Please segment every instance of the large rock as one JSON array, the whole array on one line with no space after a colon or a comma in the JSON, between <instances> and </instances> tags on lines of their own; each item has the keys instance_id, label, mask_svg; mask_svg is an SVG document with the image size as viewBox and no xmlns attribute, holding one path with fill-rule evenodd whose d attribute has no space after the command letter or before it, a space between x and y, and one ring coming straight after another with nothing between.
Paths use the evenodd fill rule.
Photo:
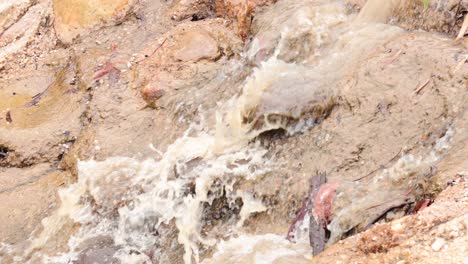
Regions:
<instances>
[{"instance_id":1,"label":"large rock","mask_svg":"<svg viewBox=\"0 0 468 264\"><path fill-rule=\"evenodd\" d=\"M28 1L19 1L16 3L9 3L11 2L0 3L0 64L5 61L8 56L20 51L33 41L39 29L42 18L47 15L47 4L44 0L34 5L33 5Z\"/></svg>"},{"instance_id":2,"label":"large rock","mask_svg":"<svg viewBox=\"0 0 468 264\"><path fill-rule=\"evenodd\" d=\"M217 41L206 31L201 29L184 33L180 37L180 42L179 40L180 47L175 54L176 60L181 61L191 61L195 62L204 59L215 60L220 54Z\"/></svg>"},{"instance_id":3,"label":"large rock","mask_svg":"<svg viewBox=\"0 0 468 264\"><path fill-rule=\"evenodd\" d=\"M136 1L134 0L54 0L55 28L58 38L65 43L71 43L77 36L86 34L92 29L100 26L118 23L122 21L131 9Z\"/></svg>"},{"instance_id":4,"label":"large rock","mask_svg":"<svg viewBox=\"0 0 468 264\"><path fill-rule=\"evenodd\" d=\"M193 21L199 20L214 16L232 20L236 22L237 30L238 35L245 41L250 33L251 22L256 8L271 4L276 2L276 0L250 0L246 1L240 0L215 0L211 1L203 0L177 0L173 6L169 11L169 14L173 19L178 21L189 18Z\"/></svg>"}]
</instances>

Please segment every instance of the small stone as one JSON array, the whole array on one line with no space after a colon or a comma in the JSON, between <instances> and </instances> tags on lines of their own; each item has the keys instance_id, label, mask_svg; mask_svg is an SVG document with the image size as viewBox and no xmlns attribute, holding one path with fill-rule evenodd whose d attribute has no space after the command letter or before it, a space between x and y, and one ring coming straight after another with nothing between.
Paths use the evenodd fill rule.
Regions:
<instances>
[{"instance_id":1,"label":"small stone","mask_svg":"<svg viewBox=\"0 0 468 264\"><path fill-rule=\"evenodd\" d=\"M157 99L159 99L166 94L165 90L163 89L158 88L151 85L146 85L141 91L143 99L149 104L147 105L153 105Z\"/></svg>"},{"instance_id":2,"label":"small stone","mask_svg":"<svg viewBox=\"0 0 468 264\"><path fill-rule=\"evenodd\" d=\"M431 246L434 251L439 251L445 244L445 240L441 238L437 238L433 243Z\"/></svg>"}]
</instances>

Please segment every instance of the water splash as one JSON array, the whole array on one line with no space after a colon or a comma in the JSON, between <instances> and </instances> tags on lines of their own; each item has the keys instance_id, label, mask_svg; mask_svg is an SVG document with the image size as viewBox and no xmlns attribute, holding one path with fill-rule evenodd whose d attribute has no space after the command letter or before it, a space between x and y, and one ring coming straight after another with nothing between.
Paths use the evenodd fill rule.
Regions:
<instances>
[{"instance_id":1,"label":"water splash","mask_svg":"<svg viewBox=\"0 0 468 264\"><path fill-rule=\"evenodd\" d=\"M229 263L250 263L254 264L289 263L310 263L311 255L308 243L300 243L294 244L285 239L284 237L272 234L266 234L264 235L244 235L225 241L220 242L213 257L202 262L202 264Z\"/></svg>"},{"instance_id":2,"label":"water splash","mask_svg":"<svg viewBox=\"0 0 468 264\"><path fill-rule=\"evenodd\" d=\"M132 158L114 157L101 162L95 161L83 161L78 163L79 177L77 182L59 192L62 203L61 207L54 214L43 221L44 229L38 238L34 239L27 253L31 253L45 245L70 218L81 225L80 229L69 242L70 252L54 257L45 257L46 261L52 263L62 263L78 258L80 247L86 240L99 237L111 237L114 244L115 254L124 263L148 263L152 261L148 255L158 243L157 229L162 225L167 225L174 221L178 231L178 241L185 249L184 263L199 262L199 244L213 246L216 240L201 236L203 207L205 203L211 204L217 195L216 189L224 189L229 203L240 197L245 202L240 214L239 227L251 213L266 210L264 206L247 193L234 191L233 185L240 178L252 180L268 171L273 165L263 158L266 151L255 145L241 151L227 151L221 154L214 154L215 137L206 133L201 133L196 137L184 136L175 141L167 150L159 161L151 159L140 161Z\"/></svg>"}]
</instances>

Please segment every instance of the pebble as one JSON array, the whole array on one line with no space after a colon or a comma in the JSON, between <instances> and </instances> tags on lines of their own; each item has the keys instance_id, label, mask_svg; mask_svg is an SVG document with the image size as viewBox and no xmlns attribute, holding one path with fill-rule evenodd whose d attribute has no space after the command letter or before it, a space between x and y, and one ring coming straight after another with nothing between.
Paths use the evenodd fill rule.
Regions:
<instances>
[{"instance_id":1,"label":"pebble","mask_svg":"<svg viewBox=\"0 0 468 264\"><path fill-rule=\"evenodd\" d=\"M433 243L431 246L434 251L439 251L445 244L445 240L441 238L437 238Z\"/></svg>"}]
</instances>

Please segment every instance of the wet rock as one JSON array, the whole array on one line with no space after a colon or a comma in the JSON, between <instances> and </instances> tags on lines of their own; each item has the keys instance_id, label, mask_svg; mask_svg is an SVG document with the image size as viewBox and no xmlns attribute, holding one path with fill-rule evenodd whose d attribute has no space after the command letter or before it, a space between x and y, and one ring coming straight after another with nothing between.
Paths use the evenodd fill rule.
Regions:
<instances>
[{"instance_id":1,"label":"wet rock","mask_svg":"<svg viewBox=\"0 0 468 264\"><path fill-rule=\"evenodd\" d=\"M244 42L250 33L250 29L253 16L256 5L254 1L229 0L223 0L219 1L216 1L216 12L218 16L225 17L233 19L237 22L237 28L238 34Z\"/></svg>"},{"instance_id":2,"label":"wet rock","mask_svg":"<svg viewBox=\"0 0 468 264\"><path fill-rule=\"evenodd\" d=\"M345 4L350 8L353 10L359 10L363 7L367 0L345 0Z\"/></svg>"},{"instance_id":3,"label":"wet rock","mask_svg":"<svg viewBox=\"0 0 468 264\"><path fill-rule=\"evenodd\" d=\"M468 11L468 0L433 0L429 1L429 5L426 9L420 0L410 0L408 1L401 1L400 5L395 10L392 16L392 20L396 24L407 29L420 29L428 31L446 33L455 35L460 29L463 22L463 17Z\"/></svg>"},{"instance_id":4,"label":"wet rock","mask_svg":"<svg viewBox=\"0 0 468 264\"><path fill-rule=\"evenodd\" d=\"M189 18L194 21L199 20L213 16L214 12L214 7L213 0L179 0L173 5L169 11L169 15L170 15L172 19L179 21Z\"/></svg>"},{"instance_id":5,"label":"wet rock","mask_svg":"<svg viewBox=\"0 0 468 264\"><path fill-rule=\"evenodd\" d=\"M251 28L251 24L254 16L257 9L277 2L277 0L217 0L215 3L215 8L217 16L228 18L232 19L237 22L237 27L238 35L245 41L250 34Z\"/></svg>"},{"instance_id":6,"label":"wet rock","mask_svg":"<svg viewBox=\"0 0 468 264\"><path fill-rule=\"evenodd\" d=\"M77 260L72 263L75 264L84 264L99 263L118 264L122 263L113 255L117 252L117 248L114 244L112 238L108 237L104 237L96 237L91 240L86 241L79 247L82 247L81 252L79 255Z\"/></svg>"},{"instance_id":7,"label":"wet rock","mask_svg":"<svg viewBox=\"0 0 468 264\"><path fill-rule=\"evenodd\" d=\"M250 45L250 49L248 53L249 57L253 59L257 65L278 50L278 58L287 62L300 62L307 61L319 49L330 44L332 37L329 32L334 28L338 27L346 22L346 11L343 5L333 2L321 5L317 5L312 2L308 2L293 0L287 0L279 2L267 10L255 16L252 26L252 33L254 37ZM271 17L275 18L272 22Z\"/></svg>"},{"instance_id":8,"label":"wet rock","mask_svg":"<svg viewBox=\"0 0 468 264\"><path fill-rule=\"evenodd\" d=\"M57 36L63 43L71 43L76 37L86 35L92 28L121 22L131 10L135 2L134 0L61 0L54 0L55 28Z\"/></svg>"},{"instance_id":9,"label":"wet rock","mask_svg":"<svg viewBox=\"0 0 468 264\"><path fill-rule=\"evenodd\" d=\"M207 101L200 91L212 87L205 85L211 80L215 79L223 65L235 60L240 52L242 43L233 31L232 23L224 19L208 19L203 21L189 22L181 24L151 42L140 52L136 56L137 65L134 69L134 79L132 83L134 88L140 90L141 94L147 103L151 105L158 99L158 106L165 108L174 107L181 102L187 100L186 96L178 92L184 89L197 87L197 93L200 97L193 106ZM165 95L161 97L160 90L164 89ZM195 112L190 109L190 113Z\"/></svg>"},{"instance_id":10,"label":"wet rock","mask_svg":"<svg viewBox=\"0 0 468 264\"><path fill-rule=\"evenodd\" d=\"M179 0L171 9L170 13L173 19L177 20L181 20L189 18L193 21L215 16L233 20L236 21L237 34L245 41L250 32L251 22L256 8L277 2L274 0L253 0L249 1L235 0Z\"/></svg>"},{"instance_id":11,"label":"wet rock","mask_svg":"<svg viewBox=\"0 0 468 264\"><path fill-rule=\"evenodd\" d=\"M383 0L370 0L366 1L354 0L347 0L348 4L356 9L362 9L359 18L364 21L389 22L409 30L420 29L433 32L447 33L454 35L460 31L464 16L468 10L468 0L431 0L426 8L422 0L395 0L391 1Z\"/></svg>"},{"instance_id":12,"label":"wet rock","mask_svg":"<svg viewBox=\"0 0 468 264\"><path fill-rule=\"evenodd\" d=\"M179 47L175 54L175 59L179 61L190 62L196 62L203 59L210 60L215 60L219 57L220 53L217 42L207 31L203 30L197 30L191 31L185 33L178 39Z\"/></svg>"}]
</instances>

